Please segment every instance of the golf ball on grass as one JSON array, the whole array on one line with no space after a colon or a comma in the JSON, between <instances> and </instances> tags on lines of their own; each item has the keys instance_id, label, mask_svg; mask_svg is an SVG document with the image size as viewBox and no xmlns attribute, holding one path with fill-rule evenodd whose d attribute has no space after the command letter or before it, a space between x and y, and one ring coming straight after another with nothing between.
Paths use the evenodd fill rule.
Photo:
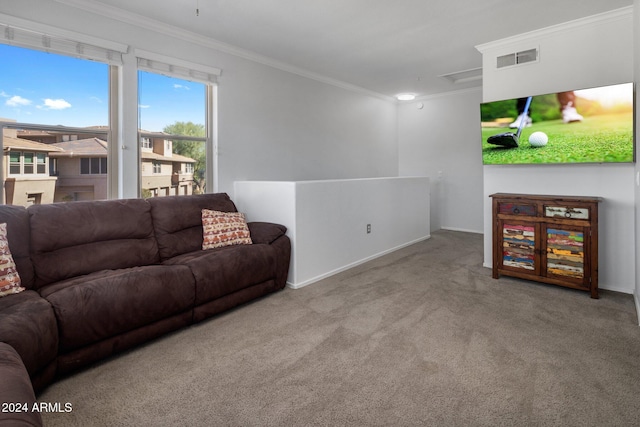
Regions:
<instances>
[{"instance_id":1,"label":"golf ball on grass","mask_svg":"<svg viewBox=\"0 0 640 427\"><path fill-rule=\"evenodd\" d=\"M529 142L531 146L536 147L541 147L546 145L548 141L548 137L545 133L540 131L537 131L532 133L529 137Z\"/></svg>"}]
</instances>

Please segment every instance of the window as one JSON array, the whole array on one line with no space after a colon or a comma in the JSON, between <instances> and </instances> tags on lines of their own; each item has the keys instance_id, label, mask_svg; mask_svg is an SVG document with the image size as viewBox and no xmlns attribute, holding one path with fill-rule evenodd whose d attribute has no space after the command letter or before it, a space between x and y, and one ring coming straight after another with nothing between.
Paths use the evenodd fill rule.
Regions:
<instances>
[{"instance_id":1,"label":"window","mask_svg":"<svg viewBox=\"0 0 640 427\"><path fill-rule=\"evenodd\" d=\"M130 93L124 93L119 85L122 74L134 65L123 63L122 54L131 51L132 46L25 20L10 26L0 22L0 57L4 59L0 89L1 98L0 109L4 129L37 130L53 134L32 136L31 141L44 144L81 143L88 138L98 138L105 142L102 155L82 150L83 159L99 158L103 160L79 160L77 150L72 161L70 148L50 151L35 149L24 159L24 145L15 148L4 143L6 175L24 175L26 170L41 177L50 176L52 185L40 194L43 203L77 200L78 177L93 175L93 183L102 177L106 183L96 183L93 190L81 190L95 200L121 196L131 197L131 182L141 182L143 189L167 189L170 194L212 191L214 101L216 93L216 80L221 70L135 49L139 79L139 128L141 163L135 171L127 160L133 151L122 154L125 161L106 161L111 156L118 156L127 142L110 140L111 129L120 129L119 120L123 115L130 117ZM174 173L167 173L169 181L165 183L163 174L154 175L154 180L145 180L146 175L151 176L154 171L152 160L160 161L166 171L180 171L186 158L193 159L193 178L178 184L187 187L178 189ZM6 187L0 183L0 201ZM159 80L164 80L162 90L157 91ZM188 125L185 131L178 129L181 124ZM154 135L158 140L146 135L145 131ZM0 141L5 133L0 130ZM21 192L23 200L27 192ZM7 204L14 203L5 198Z\"/></svg>"},{"instance_id":2,"label":"window","mask_svg":"<svg viewBox=\"0 0 640 427\"><path fill-rule=\"evenodd\" d=\"M154 180L146 179L147 172L142 168L141 190L143 194L154 194L153 188L167 184L170 194L196 194L213 190L211 182L207 183L207 176L210 181L214 173L207 169L207 156L212 160L213 152L213 111L216 79L221 70L188 63L147 52L137 51L140 55L138 59L138 70L139 126L143 137L163 132L164 147L158 143L152 145L154 154L163 156L163 163L172 163L170 171L185 171L189 162L192 176L187 181L175 179L174 174ZM150 156L143 152L141 161L143 165L149 161Z\"/></svg>"},{"instance_id":3,"label":"window","mask_svg":"<svg viewBox=\"0 0 640 427\"><path fill-rule=\"evenodd\" d=\"M23 174L33 174L34 172L34 153L30 153L26 152L24 153L23 154Z\"/></svg>"},{"instance_id":4,"label":"window","mask_svg":"<svg viewBox=\"0 0 640 427\"><path fill-rule=\"evenodd\" d=\"M99 175L107 173L107 158L80 158L80 173L83 174Z\"/></svg>"},{"instance_id":5,"label":"window","mask_svg":"<svg viewBox=\"0 0 640 427\"><path fill-rule=\"evenodd\" d=\"M45 174L46 172L46 154L44 153L37 153L36 156L36 173L39 174Z\"/></svg>"},{"instance_id":6,"label":"window","mask_svg":"<svg viewBox=\"0 0 640 427\"><path fill-rule=\"evenodd\" d=\"M0 29L5 37L0 45L0 57L4 58L2 71L0 117L5 118L2 133L11 128L18 141L3 139L4 149L10 149L8 175L38 175L41 179L36 190L34 181L19 183L17 177L12 189L6 188L6 204L47 203L64 200L77 184L73 182L73 175L98 173L104 176L105 184L95 184L95 199L107 199L106 158L103 165L97 158L98 165L81 165L81 172L77 168L77 162L67 160L72 158L72 148L63 144L78 143L93 136L108 141L109 109L110 105L109 88L111 75L109 67L117 67L116 63L121 62L121 55L115 51L110 51L85 43L81 45L67 39L63 40L33 31L0 25ZM20 152L12 150L11 144L26 146L20 139L44 146L32 152ZM75 131L60 132L60 125ZM48 154L56 152L56 158L50 159ZM25 189L30 196L25 203ZM21 188L22 194L18 197L17 188ZM49 152L46 145L53 145Z\"/></svg>"},{"instance_id":7,"label":"window","mask_svg":"<svg viewBox=\"0 0 640 427\"><path fill-rule=\"evenodd\" d=\"M58 159L56 158L50 158L49 161L49 172L50 176L56 176L59 174L58 169Z\"/></svg>"},{"instance_id":8,"label":"window","mask_svg":"<svg viewBox=\"0 0 640 427\"><path fill-rule=\"evenodd\" d=\"M153 161L153 173L156 174L160 174L161 172L161 163L158 161Z\"/></svg>"},{"instance_id":9,"label":"window","mask_svg":"<svg viewBox=\"0 0 640 427\"><path fill-rule=\"evenodd\" d=\"M31 175L36 174L45 175L47 174L46 165L47 157L45 153L39 152L37 153L31 152L9 151L9 175Z\"/></svg>"},{"instance_id":10,"label":"window","mask_svg":"<svg viewBox=\"0 0 640 427\"><path fill-rule=\"evenodd\" d=\"M21 152L13 151L12 151L8 154L10 154L10 160L9 173L12 175L17 175L21 173Z\"/></svg>"},{"instance_id":11,"label":"window","mask_svg":"<svg viewBox=\"0 0 640 427\"><path fill-rule=\"evenodd\" d=\"M183 169L184 173L188 174L192 174L194 171L194 167L193 163L184 163L183 166L184 166Z\"/></svg>"},{"instance_id":12,"label":"window","mask_svg":"<svg viewBox=\"0 0 640 427\"><path fill-rule=\"evenodd\" d=\"M80 165L81 165L80 169L80 173L83 174L90 174L90 159L88 158L81 158Z\"/></svg>"},{"instance_id":13,"label":"window","mask_svg":"<svg viewBox=\"0 0 640 427\"><path fill-rule=\"evenodd\" d=\"M187 183L189 189L188 194L205 192L206 142L205 122L206 110L205 84L189 81L145 71L139 71L139 93L140 103L139 114L141 132L150 132L163 133L162 140L152 145L153 153L165 157L166 161L176 163L171 169L180 169L185 157L195 160L197 166L194 179ZM167 175L163 182L145 180L145 171L142 170L141 190L143 193L159 185L169 187L169 194L176 195L181 193L177 182L173 181L171 176ZM160 165L154 162L152 174L161 174ZM143 151L140 162L145 163L145 155ZM194 140L186 139L188 136Z\"/></svg>"}]
</instances>

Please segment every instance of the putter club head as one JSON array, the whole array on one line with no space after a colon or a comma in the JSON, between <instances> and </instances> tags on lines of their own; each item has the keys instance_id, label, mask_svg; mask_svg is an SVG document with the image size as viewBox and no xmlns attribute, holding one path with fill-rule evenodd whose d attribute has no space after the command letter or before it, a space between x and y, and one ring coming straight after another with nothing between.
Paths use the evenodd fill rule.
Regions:
<instances>
[{"instance_id":1,"label":"putter club head","mask_svg":"<svg viewBox=\"0 0 640 427\"><path fill-rule=\"evenodd\" d=\"M516 134L509 132L499 134L491 136L487 138L487 143L501 146L507 148L515 148L519 146L519 138L527 120L523 119L527 116L532 99L530 95L526 101L525 106L522 113L522 118L518 126L518 130Z\"/></svg>"},{"instance_id":2,"label":"putter club head","mask_svg":"<svg viewBox=\"0 0 640 427\"><path fill-rule=\"evenodd\" d=\"M506 132L488 137L487 143L501 146L507 148L514 148L519 146L518 141L518 136L511 132Z\"/></svg>"}]
</instances>

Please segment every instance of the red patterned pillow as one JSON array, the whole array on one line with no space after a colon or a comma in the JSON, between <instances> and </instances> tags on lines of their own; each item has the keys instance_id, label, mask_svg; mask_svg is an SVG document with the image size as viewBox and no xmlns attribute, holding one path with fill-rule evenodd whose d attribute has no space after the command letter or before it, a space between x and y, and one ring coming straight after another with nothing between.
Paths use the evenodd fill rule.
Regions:
<instances>
[{"instance_id":1,"label":"red patterned pillow","mask_svg":"<svg viewBox=\"0 0 640 427\"><path fill-rule=\"evenodd\" d=\"M26 289L20 286L21 284L20 278L16 269L15 263L9 249L7 237L7 230L6 223L1 223L0 226L0 297L18 293L23 291Z\"/></svg>"},{"instance_id":2,"label":"red patterned pillow","mask_svg":"<svg viewBox=\"0 0 640 427\"><path fill-rule=\"evenodd\" d=\"M248 244L252 244L248 227L243 213L235 212L225 212L203 209L202 212L203 236L203 250L231 245Z\"/></svg>"}]
</instances>

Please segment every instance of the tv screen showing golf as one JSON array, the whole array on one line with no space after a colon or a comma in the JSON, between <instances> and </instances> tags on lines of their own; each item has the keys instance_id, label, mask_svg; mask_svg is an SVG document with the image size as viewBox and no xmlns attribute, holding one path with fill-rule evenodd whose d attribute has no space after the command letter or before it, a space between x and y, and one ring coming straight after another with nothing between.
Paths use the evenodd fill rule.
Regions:
<instances>
[{"instance_id":1,"label":"tv screen showing golf","mask_svg":"<svg viewBox=\"0 0 640 427\"><path fill-rule=\"evenodd\" d=\"M487 165L508 164L599 163L617 163L634 162L634 88L632 82L514 99L481 103L482 145L483 163Z\"/></svg>"}]
</instances>

